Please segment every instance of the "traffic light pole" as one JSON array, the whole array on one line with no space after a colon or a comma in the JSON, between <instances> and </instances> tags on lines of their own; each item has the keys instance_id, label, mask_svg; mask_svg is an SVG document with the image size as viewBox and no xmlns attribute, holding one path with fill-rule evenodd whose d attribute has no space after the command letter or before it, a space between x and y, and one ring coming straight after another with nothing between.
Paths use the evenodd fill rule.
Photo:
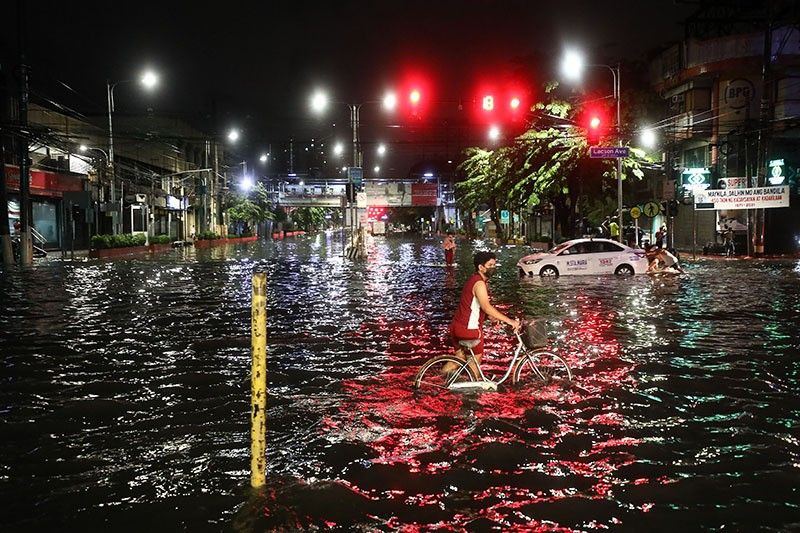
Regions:
<instances>
[{"instance_id":1,"label":"traffic light pole","mask_svg":"<svg viewBox=\"0 0 800 533\"><path fill-rule=\"evenodd\" d=\"M618 238L619 242L623 243L624 226L623 225L623 203L622 180L622 158L617 157L617 180L618 212L618 225L619 223ZM620 84L620 66L618 62L616 69L611 68L614 81L614 91L616 99L617 128L618 146L623 147L622 136L620 104L621 99Z\"/></svg>"}]
</instances>

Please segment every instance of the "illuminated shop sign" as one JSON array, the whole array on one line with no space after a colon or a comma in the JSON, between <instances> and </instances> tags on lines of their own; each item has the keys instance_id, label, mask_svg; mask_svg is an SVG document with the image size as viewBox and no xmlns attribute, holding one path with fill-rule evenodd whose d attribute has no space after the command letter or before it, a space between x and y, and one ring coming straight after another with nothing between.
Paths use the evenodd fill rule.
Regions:
<instances>
[{"instance_id":1,"label":"illuminated shop sign","mask_svg":"<svg viewBox=\"0 0 800 533\"><path fill-rule=\"evenodd\" d=\"M711 172L709 168L687 168L682 173L682 185L684 189L691 191L695 193L709 188L711 184Z\"/></svg>"}]
</instances>

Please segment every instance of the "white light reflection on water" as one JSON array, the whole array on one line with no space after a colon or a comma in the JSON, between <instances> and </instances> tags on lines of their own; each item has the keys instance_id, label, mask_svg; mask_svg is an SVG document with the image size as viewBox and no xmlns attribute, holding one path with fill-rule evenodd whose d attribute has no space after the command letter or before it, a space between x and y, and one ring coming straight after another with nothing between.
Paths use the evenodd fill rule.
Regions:
<instances>
[{"instance_id":1,"label":"white light reflection on water","mask_svg":"<svg viewBox=\"0 0 800 533\"><path fill-rule=\"evenodd\" d=\"M447 349L446 329L462 283L471 272L471 244L459 240L456 268L438 268L444 258L437 238L403 243L401 237L372 239L365 263L343 261L340 237L327 235L245 246L181 252L167 258L109 262L59 263L0 278L0 329L5 371L0 403L5 405L0 460L6 529L41 529L66 523L77 529L104 527L218 530L230 526L236 511L252 530L333 528L367 530L449 527L456 529L657 529L686 527L783 530L793 523L793 477L800 454L793 432L798 408L798 262L688 264L688 275L672 279L598 277L518 280L513 266L524 248L500 248L500 272L492 282L493 300L509 313L546 319L553 345L576 369L576 382L568 387L532 385L479 395L450 394L420 397L409 385L421 361ZM250 277L259 268L268 271L270 395L268 401L268 489L260 499L247 501ZM488 329L486 367L491 374L503 369L510 340L499 331Z\"/></svg>"}]
</instances>

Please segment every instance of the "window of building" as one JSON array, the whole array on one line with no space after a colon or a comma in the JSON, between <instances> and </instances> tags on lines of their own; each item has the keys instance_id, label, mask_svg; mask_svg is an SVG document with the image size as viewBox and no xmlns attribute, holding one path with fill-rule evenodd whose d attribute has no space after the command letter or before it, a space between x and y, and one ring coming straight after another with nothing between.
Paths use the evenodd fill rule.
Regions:
<instances>
[{"instance_id":1,"label":"window of building","mask_svg":"<svg viewBox=\"0 0 800 533\"><path fill-rule=\"evenodd\" d=\"M696 148L685 150L683 156L684 162L683 166L687 168L702 168L707 166L706 161L706 155L708 150L707 146L701 146Z\"/></svg>"}]
</instances>

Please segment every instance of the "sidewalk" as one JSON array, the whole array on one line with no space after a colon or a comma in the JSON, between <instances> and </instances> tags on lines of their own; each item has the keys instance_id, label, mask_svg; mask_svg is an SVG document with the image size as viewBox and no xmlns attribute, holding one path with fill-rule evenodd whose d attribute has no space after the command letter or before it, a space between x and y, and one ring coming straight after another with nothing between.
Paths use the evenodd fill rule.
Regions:
<instances>
[{"instance_id":1,"label":"sidewalk","mask_svg":"<svg viewBox=\"0 0 800 533\"><path fill-rule=\"evenodd\" d=\"M677 249L681 261L782 261L800 260L800 253L794 254L774 255L764 255L759 257L744 255L736 255L732 257L728 257L720 254L712 254L704 255L700 251L696 251L696 258L692 258L692 249Z\"/></svg>"}]
</instances>

